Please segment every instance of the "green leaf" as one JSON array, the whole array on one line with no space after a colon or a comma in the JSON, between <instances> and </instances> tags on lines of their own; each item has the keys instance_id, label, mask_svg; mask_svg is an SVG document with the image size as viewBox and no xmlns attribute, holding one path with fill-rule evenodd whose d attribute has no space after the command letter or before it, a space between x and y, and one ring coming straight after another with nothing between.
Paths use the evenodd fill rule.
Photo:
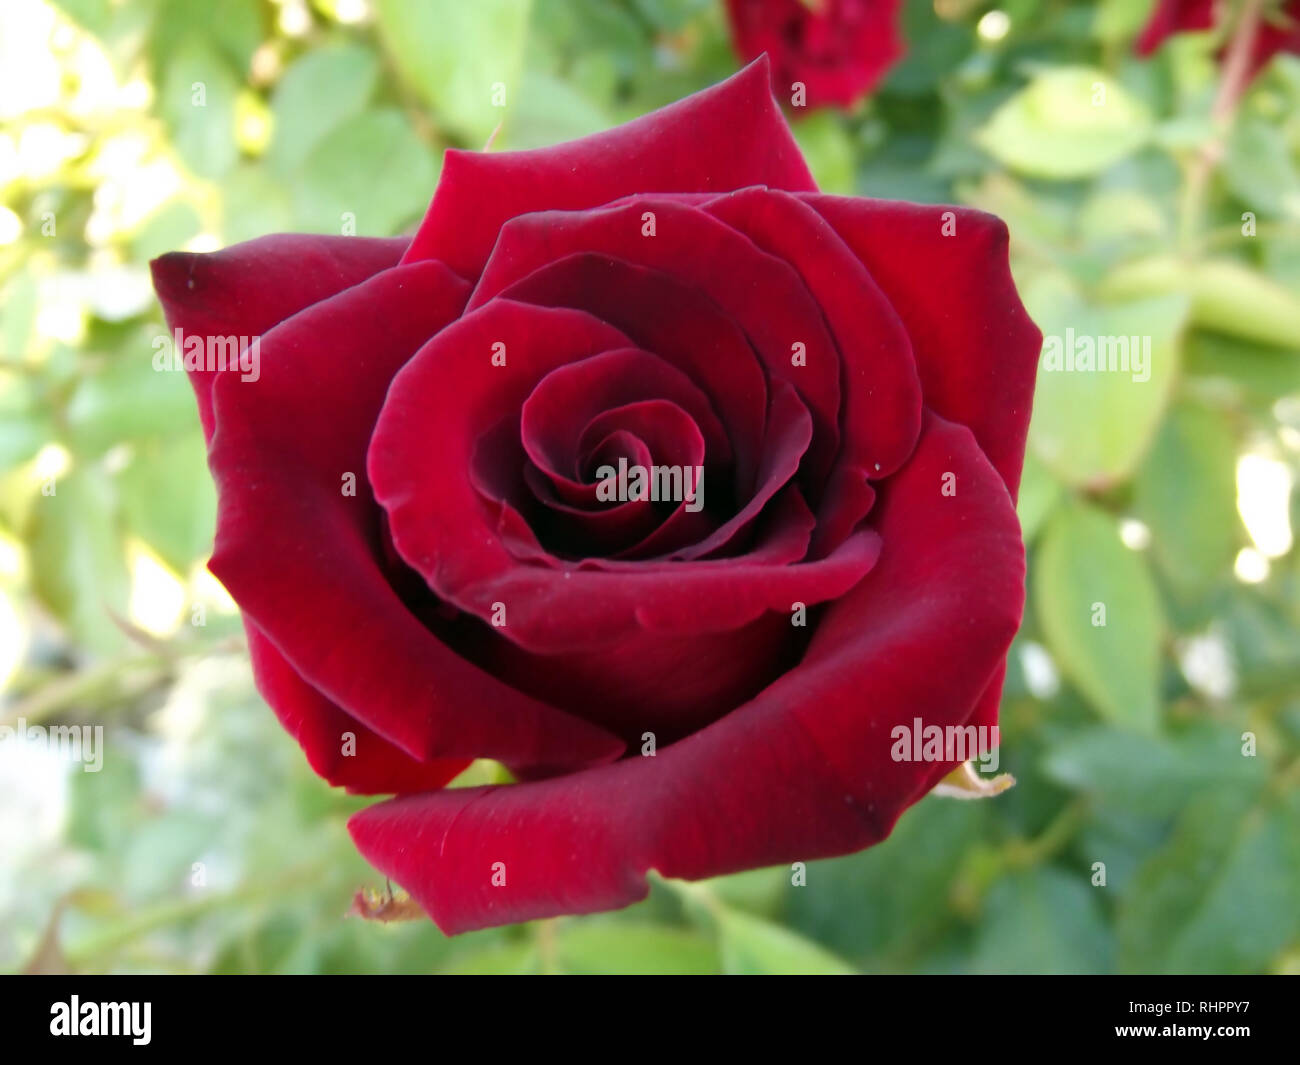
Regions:
<instances>
[{"instance_id":1,"label":"green leaf","mask_svg":"<svg viewBox=\"0 0 1300 1065\"><path fill-rule=\"evenodd\" d=\"M1102 41L1111 42L1128 41L1137 35L1149 15L1143 4L1136 4L1129 0L1098 0L1092 26L1092 35Z\"/></svg>"},{"instance_id":2,"label":"green leaf","mask_svg":"<svg viewBox=\"0 0 1300 1065\"><path fill-rule=\"evenodd\" d=\"M183 372L164 372L153 369L153 358L161 349L152 346L163 334L161 330L145 326L133 331L121 342L121 350L94 371L83 374L69 400L65 411L70 444L78 454L97 455L124 441L171 435L192 428L196 423L192 392Z\"/></svg>"},{"instance_id":3,"label":"green leaf","mask_svg":"<svg viewBox=\"0 0 1300 1065\"><path fill-rule=\"evenodd\" d=\"M1222 173L1229 187L1247 208L1259 213L1300 218L1300 177L1281 129L1259 118L1247 117L1235 123L1223 162Z\"/></svg>"},{"instance_id":4,"label":"green leaf","mask_svg":"<svg viewBox=\"0 0 1300 1065\"><path fill-rule=\"evenodd\" d=\"M353 117L328 134L309 155L300 179L300 191L295 203L302 227L319 232L341 232L344 214L354 215L357 235L389 236L420 216L427 205L436 183L436 169L428 148L418 138L402 113L392 110L378 110Z\"/></svg>"},{"instance_id":5,"label":"green leaf","mask_svg":"<svg viewBox=\"0 0 1300 1065\"><path fill-rule=\"evenodd\" d=\"M1237 444L1232 428L1216 410L1190 401L1176 405L1165 420L1135 484L1134 511L1152 530L1152 555L1176 587L1187 590L1203 589L1227 574L1238 546L1239 530L1235 505L1235 463Z\"/></svg>"},{"instance_id":6,"label":"green leaf","mask_svg":"<svg viewBox=\"0 0 1300 1065\"><path fill-rule=\"evenodd\" d=\"M139 446L130 465L118 476L119 491L129 528L150 544L173 569L184 576L194 562L206 556L211 549L216 513L216 493L206 466L206 449L201 432L196 430L181 437L163 441L152 441Z\"/></svg>"},{"instance_id":7,"label":"green leaf","mask_svg":"<svg viewBox=\"0 0 1300 1065\"><path fill-rule=\"evenodd\" d=\"M0 369L0 473L8 471L32 458L42 446L54 438L54 427L48 412L43 409L39 390L31 376Z\"/></svg>"},{"instance_id":8,"label":"green leaf","mask_svg":"<svg viewBox=\"0 0 1300 1065\"><path fill-rule=\"evenodd\" d=\"M1145 144L1151 132L1151 119L1145 107L1103 72L1087 67L1064 67L1044 70L996 111L990 121L976 135L977 142L1007 167L1033 176L1062 179L1084 177L1099 173Z\"/></svg>"},{"instance_id":9,"label":"green leaf","mask_svg":"<svg viewBox=\"0 0 1300 1065\"><path fill-rule=\"evenodd\" d=\"M818 945L785 928L738 911L722 910L718 915L718 925L724 969L728 974L757 975L836 975L851 974L856 971L845 962Z\"/></svg>"},{"instance_id":10,"label":"green leaf","mask_svg":"<svg viewBox=\"0 0 1300 1065\"><path fill-rule=\"evenodd\" d=\"M222 182L221 191L223 196L221 233L227 246L271 233L282 232L293 228L293 197L284 183L271 176L265 168L259 165L244 165L239 167Z\"/></svg>"},{"instance_id":11,"label":"green leaf","mask_svg":"<svg viewBox=\"0 0 1300 1065\"><path fill-rule=\"evenodd\" d=\"M792 869L789 865L756 869L714 878L700 882L726 905L764 916L773 916L780 908L791 888Z\"/></svg>"},{"instance_id":12,"label":"green leaf","mask_svg":"<svg viewBox=\"0 0 1300 1065\"><path fill-rule=\"evenodd\" d=\"M1160 644L1163 624L1158 595L1142 558L1119 541L1115 522L1106 514L1080 502L1059 507L1045 528L1033 564L1034 606L1051 652L1065 674L1105 719L1128 729L1149 734L1156 730L1159 713Z\"/></svg>"},{"instance_id":13,"label":"green leaf","mask_svg":"<svg viewBox=\"0 0 1300 1065\"><path fill-rule=\"evenodd\" d=\"M1017 505L1024 540L1027 544L1032 542L1044 520L1061 497L1061 487L1044 466L1032 453L1026 451Z\"/></svg>"},{"instance_id":14,"label":"green leaf","mask_svg":"<svg viewBox=\"0 0 1300 1065\"><path fill-rule=\"evenodd\" d=\"M1258 784L1264 773L1259 758L1243 756L1240 730L1202 723L1169 738L1134 735L1129 731L1100 726L1072 734L1049 751L1044 761L1045 773L1059 783L1118 810L1162 817L1174 815L1199 796Z\"/></svg>"},{"instance_id":15,"label":"green leaf","mask_svg":"<svg viewBox=\"0 0 1300 1065\"><path fill-rule=\"evenodd\" d=\"M1046 275L1025 288L1025 301L1045 337L1029 434L1030 447L1052 472L1070 484L1101 488L1130 476L1155 434L1176 376L1179 353L1179 335L1187 314L1187 299L1176 294L1124 303L1100 304L1085 302L1073 287L1059 275ZM1077 360L1090 353L1093 369Z\"/></svg>"},{"instance_id":16,"label":"green leaf","mask_svg":"<svg viewBox=\"0 0 1300 1065\"><path fill-rule=\"evenodd\" d=\"M233 167L239 155L235 137L235 101L240 83L221 54L202 40L192 39L185 42L169 59L161 90L160 111L171 129L173 146L195 175L209 179L219 179Z\"/></svg>"},{"instance_id":17,"label":"green leaf","mask_svg":"<svg viewBox=\"0 0 1300 1065\"><path fill-rule=\"evenodd\" d=\"M456 957L438 971L445 975L534 975L541 972L542 966L535 942L526 942L504 944Z\"/></svg>"},{"instance_id":18,"label":"green leaf","mask_svg":"<svg viewBox=\"0 0 1300 1065\"><path fill-rule=\"evenodd\" d=\"M177 53L188 39L209 42L231 68L241 75L247 70L254 52L263 39L264 31L258 0L224 0L219 4L197 4L190 0L161 0L155 22L148 36L148 46L157 68L166 66L169 58Z\"/></svg>"},{"instance_id":19,"label":"green leaf","mask_svg":"<svg viewBox=\"0 0 1300 1065\"><path fill-rule=\"evenodd\" d=\"M950 901L954 876L969 848L979 840L995 816L984 804L925 799L903 816L888 839L861 853L807 864L807 886L789 889L788 923L796 930L826 944L872 970L906 968L926 946L958 922Z\"/></svg>"},{"instance_id":20,"label":"green leaf","mask_svg":"<svg viewBox=\"0 0 1300 1065\"><path fill-rule=\"evenodd\" d=\"M1204 794L1187 807L1170 842L1143 866L1123 897L1117 921L1122 967L1131 972L1243 974L1262 970L1300 935L1300 796L1294 793L1257 800L1244 792L1215 790Z\"/></svg>"},{"instance_id":21,"label":"green leaf","mask_svg":"<svg viewBox=\"0 0 1300 1065\"><path fill-rule=\"evenodd\" d=\"M609 128L615 122L607 114L564 81L536 71L526 71L522 78L523 90L510 111L510 130L507 139L510 149L523 149L548 146L577 138Z\"/></svg>"},{"instance_id":22,"label":"green leaf","mask_svg":"<svg viewBox=\"0 0 1300 1065\"><path fill-rule=\"evenodd\" d=\"M1221 259L1188 263L1170 256L1156 256L1118 266L1097 288L1101 299L1137 298L1184 292L1190 296L1192 324L1245 340L1292 350L1300 350L1296 324L1300 319L1300 296L1264 275L1237 261Z\"/></svg>"},{"instance_id":23,"label":"green leaf","mask_svg":"<svg viewBox=\"0 0 1300 1065\"><path fill-rule=\"evenodd\" d=\"M157 256L180 247L201 231L202 222L198 212L192 204L179 200L173 200L151 215L133 236L131 242L131 255L135 261L145 262Z\"/></svg>"},{"instance_id":24,"label":"green leaf","mask_svg":"<svg viewBox=\"0 0 1300 1065\"><path fill-rule=\"evenodd\" d=\"M828 110L808 114L793 124L792 129L815 180L824 193L851 195L855 190L855 161L853 147L840 116Z\"/></svg>"},{"instance_id":25,"label":"green leaf","mask_svg":"<svg viewBox=\"0 0 1300 1065\"><path fill-rule=\"evenodd\" d=\"M637 974L692 975L716 974L722 970L717 948L699 934L676 928L643 923L603 920L565 922L557 933L556 950L561 968L567 973L607 975Z\"/></svg>"},{"instance_id":26,"label":"green leaf","mask_svg":"<svg viewBox=\"0 0 1300 1065\"><path fill-rule=\"evenodd\" d=\"M1300 359L1293 358L1276 348L1211 333L1193 331L1186 346L1184 364L1189 374L1213 380L1215 384L1228 383L1235 390L1239 389L1248 400L1263 407L1270 407L1277 399L1300 390Z\"/></svg>"},{"instance_id":27,"label":"green leaf","mask_svg":"<svg viewBox=\"0 0 1300 1065\"><path fill-rule=\"evenodd\" d=\"M1101 913L1099 893L1105 889L1091 887L1088 867L1082 865L1071 875L1055 869L1039 868L1015 873L997 882L990 891L969 965L977 973L1052 975L1109 973L1114 969L1114 937Z\"/></svg>"},{"instance_id":28,"label":"green leaf","mask_svg":"<svg viewBox=\"0 0 1300 1065\"><path fill-rule=\"evenodd\" d=\"M1252 269L1234 261L1223 260L1199 263L1192 276L1192 317L1194 324L1245 339L1278 346L1293 351L1300 350L1300 296Z\"/></svg>"},{"instance_id":29,"label":"green leaf","mask_svg":"<svg viewBox=\"0 0 1300 1065\"><path fill-rule=\"evenodd\" d=\"M117 509L110 483L94 469L82 469L56 480L54 496L39 495L34 502L26 537L32 565L32 577L35 593L65 625L76 642L98 652L117 650L123 642L122 633L111 623L109 608L125 617L129 585Z\"/></svg>"},{"instance_id":30,"label":"green leaf","mask_svg":"<svg viewBox=\"0 0 1300 1065\"><path fill-rule=\"evenodd\" d=\"M530 6L529 0L475 0L474 4L455 0L427 0L418 4L403 0L378 0L376 7L380 34L402 75L434 110L437 120L466 141L469 147L480 149L517 99L521 89L519 79ZM504 108L492 100L495 88L504 89Z\"/></svg>"},{"instance_id":31,"label":"green leaf","mask_svg":"<svg viewBox=\"0 0 1300 1065\"><path fill-rule=\"evenodd\" d=\"M272 97L273 138L267 154L267 163L277 174L288 175L304 160L315 145L343 121L364 110L378 80L378 61L371 51L355 45L340 45L307 52L287 68Z\"/></svg>"},{"instance_id":32,"label":"green leaf","mask_svg":"<svg viewBox=\"0 0 1300 1065\"><path fill-rule=\"evenodd\" d=\"M8 359L16 359L27 352L37 315L39 300L39 288L33 271L22 271L10 280L3 290L3 299L0 303L0 353Z\"/></svg>"}]
</instances>

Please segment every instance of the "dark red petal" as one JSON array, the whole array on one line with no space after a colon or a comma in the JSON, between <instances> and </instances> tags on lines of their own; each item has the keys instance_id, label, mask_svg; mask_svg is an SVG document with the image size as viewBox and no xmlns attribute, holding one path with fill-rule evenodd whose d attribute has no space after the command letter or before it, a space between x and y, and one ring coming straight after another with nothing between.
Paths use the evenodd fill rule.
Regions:
<instances>
[{"instance_id":1,"label":"dark red petal","mask_svg":"<svg viewBox=\"0 0 1300 1065\"><path fill-rule=\"evenodd\" d=\"M489 622L504 603L507 621L498 634L532 651L557 653L610 645L641 629L714 632L738 628L768 611L789 612L792 601L823 602L838 596L860 580L875 560L879 542L872 531L860 531L824 560L783 567L742 559L680 563L566 563L558 567L523 564L504 540L501 525L511 521L516 545L530 538L514 511L483 498L472 483L469 450L476 434L514 410L544 374L569 361L629 344L620 332L582 312L495 300L444 329L409 361L393 383L370 445L369 468L375 496L388 512L394 544L408 564L423 575L438 596ZM506 366L490 365L493 344L504 344Z\"/></svg>"},{"instance_id":2,"label":"dark red petal","mask_svg":"<svg viewBox=\"0 0 1300 1065\"><path fill-rule=\"evenodd\" d=\"M1300 55L1300 0L1287 0L1277 21L1265 20L1258 28L1251 50L1248 72L1248 77L1253 79L1276 54L1283 51Z\"/></svg>"},{"instance_id":3,"label":"dark red petal","mask_svg":"<svg viewBox=\"0 0 1300 1065\"><path fill-rule=\"evenodd\" d=\"M539 212L514 219L503 228L489 262L470 299L469 308L479 307L515 282L564 254L595 252L662 271L694 287L724 310L746 333L771 377L784 379L796 388L813 418L814 436L800 478L817 489L830 469L839 441L840 359L819 308L797 272L787 262L760 249L749 238L699 208L666 198L640 198L624 206L581 212ZM643 216L654 214L654 236L643 235ZM803 345L803 363L796 364L797 345Z\"/></svg>"},{"instance_id":4,"label":"dark red petal","mask_svg":"<svg viewBox=\"0 0 1300 1065\"><path fill-rule=\"evenodd\" d=\"M711 470L728 468L732 451L724 429L707 398L686 375L652 353L633 348L605 352L559 366L539 381L521 408L521 435L526 451L539 468L576 482L581 435L594 419L607 412L643 400L667 400L687 415L702 436ZM656 454L655 462L666 461Z\"/></svg>"},{"instance_id":5,"label":"dark red petal","mask_svg":"<svg viewBox=\"0 0 1300 1065\"><path fill-rule=\"evenodd\" d=\"M1215 9L1217 0L1158 0L1144 28L1138 38L1135 47L1138 55L1150 55L1171 35L1182 32L1207 30L1213 27Z\"/></svg>"},{"instance_id":6,"label":"dark red petal","mask_svg":"<svg viewBox=\"0 0 1300 1065\"><path fill-rule=\"evenodd\" d=\"M744 60L765 53L772 55L774 88L779 97L791 101L795 82L805 85L804 106L811 108L831 104L848 108L873 89L905 50L898 29L898 0L829 0L815 4L802 0L727 0L735 49Z\"/></svg>"},{"instance_id":7,"label":"dark red petal","mask_svg":"<svg viewBox=\"0 0 1300 1065\"><path fill-rule=\"evenodd\" d=\"M645 872L690 879L853 851L882 839L934 770L932 763L893 761L891 729L917 718L941 727L966 722L1004 660L1023 607L1024 555L1015 511L1005 487L967 430L930 416L912 460L889 483L874 511L886 548L869 576L829 608L801 665L782 676L747 705L652 757L642 757L539 782L409 797L367 808L349 822L353 838L367 859L406 888L444 930L450 933L539 917L617 908L646 896ZM941 494L945 472L957 475L957 495ZM504 886L493 886L493 872L505 875Z\"/></svg>"},{"instance_id":8,"label":"dark red petal","mask_svg":"<svg viewBox=\"0 0 1300 1065\"><path fill-rule=\"evenodd\" d=\"M865 265L903 321L909 333L926 406L944 418L968 426L1015 498L1019 483L1042 338L1020 301L1009 270L1007 226L996 217L971 209L819 195L803 197L830 222Z\"/></svg>"},{"instance_id":9,"label":"dark red petal","mask_svg":"<svg viewBox=\"0 0 1300 1065\"><path fill-rule=\"evenodd\" d=\"M687 560L703 558L723 551L751 527L771 499L794 480L801 460L807 451L813 434L811 416L791 385L778 378L771 381L771 401L767 432L755 491L748 499L741 501L740 509L709 536L690 546L673 552L673 558Z\"/></svg>"},{"instance_id":10,"label":"dark red petal","mask_svg":"<svg viewBox=\"0 0 1300 1065\"><path fill-rule=\"evenodd\" d=\"M539 485L532 465L525 472L525 478L548 507L539 517L550 518L545 539L568 558L593 557L643 558L666 552L676 545L693 542L714 526L706 511L687 511L683 494L671 497L678 504L667 512L664 502L644 497L600 501L597 483L578 484L553 478L554 483ZM705 439L688 411L667 399L638 401L609 409L589 420L577 442L577 468L594 477L604 465L615 471L615 483L630 487L630 478L617 479L620 459L630 467L670 466L681 470L682 481L672 486L684 492L694 484L694 469L705 469ZM555 500L557 492L569 502Z\"/></svg>"},{"instance_id":11,"label":"dark red petal","mask_svg":"<svg viewBox=\"0 0 1300 1065\"><path fill-rule=\"evenodd\" d=\"M389 239L291 234L266 236L212 253L171 252L150 263L154 287L161 301L169 327L188 336L256 338L299 311L397 264L410 241L406 238ZM211 386L216 373L203 369L190 372L206 439L212 436Z\"/></svg>"},{"instance_id":12,"label":"dark red petal","mask_svg":"<svg viewBox=\"0 0 1300 1065\"><path fill-rule=\"evenodd\" d=\"M708 397L724 425L736 456L736 497L744 498L753 491L764 430L768 397L764 373L742 330L701 292L664 273L604 256L579 253L547 264L505 290L504 298L547 306L566 306L584 310L615 326L642 348L652 351L687 375Z\"/></svg>"},{"instance_id":13,"label":"dark red petal","mask_svg":"<svg viewBox=\"0 0 1300 1065\"><path fill-rule=\"evenodd\" d=\"M301 745L313 770L334 786L341 786L353 794L404 794L438 789L450 781L470 764L471 759L437 759L417 761L344 712L299 676L279 652L250 621L245 624L256 685L287 732ZM345 742L351 750L345 753Z\"/></svg>"},{"instance_id":14,"label":"dark red petal","mask_svg":"<svg viewBox=\"0 0 1300 1065\"><path fill-rule=\"evenodd\" d=\"M210 461L219 490L217 543L210 567L249 616L306 681L354 718L419 760L484 756L542 764L574 764L614 757L623 745L608 734L517 692L468 663L429 631L399 597L381 567L380 511L374 506L366 477L366 447L393 375L428 336L459 314L466 286L439 262L394 268L296 315L264 336L261 379L246 383L233 374L220 375L212 390L217 427ZM355 495L343 494L347 474L355 476Z\"/></svg>"},{"instance_id":15,"label":"dark red petal","mask_svg":"<svg viewBox=\"0 0 1300 1065\"><path fill-rule=\"evenodd\" d=\"M866 269L825 220L809 206L784 192L752 188L713 199L704 209L750 237L760 248L791 263L821 307L840 354L842 402L839 424L842 444L832 476L836 480L821 502L814 554L820 554L845 538L865 515L875 495L865 482L888 477L910 456L921 427L921 390L906 329Z\"/></svg>"},{"instance_id":16,"label":"dark red petal","mask_svg":"<svg viewBox=\"0 0 1300 1065\"><path fill-rule=\"evenodd\" d=\"M520 214L547 209L571 210L594 207L626 195L653 192L721 192L757 183L800 192L817 188L771 93L767 60L761 58L725 81L612 130L549 148L499 153L448 150L434 199L403 261L440 258L467 279L475 280L487 260L503 223Z\"/></svg>"}]
</instances>

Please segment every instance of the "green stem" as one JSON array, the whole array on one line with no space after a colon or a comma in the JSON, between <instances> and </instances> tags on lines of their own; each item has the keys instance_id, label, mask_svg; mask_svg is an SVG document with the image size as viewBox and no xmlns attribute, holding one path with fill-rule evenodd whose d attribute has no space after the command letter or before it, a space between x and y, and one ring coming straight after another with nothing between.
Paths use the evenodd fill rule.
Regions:
<instances>
[{"instance_id":1,"label":"green stem","mask_svg":"<svg viewBox=\"0 0 1300 1065\"><path fill-rule=\"evenodd\" d=\"M1262 0L1245 0L1225 56L1218 91L1211 110L1212 135L1188 165L1180 215L1180 244L1186 252L1191 250L1199 233L1210 180L1225 152L1227 141L1238 106L1249 80L1251 51L1260 19Z\"/></svg>"},{"instance_id":2,"label":"green stem","mask_svg":"<svg viewBox=\"0 0 1300 1065\"><path fill-rule=\"evenodd\" d=\"M276 899L295 889L318 883L328 869L318 864L291 872L275 883L246 884L229 891L167 901L140 909L122 923L93 933L64 951L64 956L71 967L79 969L102 957L113 953L134 941L156 930L184 923L226 907Z\"/></svg>"},{"instance_id":3,"label":"green stem","mask_svg":"<svg viewBox=\"0 0 1300 1065\"><path fill-rule=\"evenodd\" d=\"M1009 842L1004 853L1007 864L1012 867L1025 868L1042 863L1063 849L1087 820L1088 804L1087 799L1077 798L1062 809L1042 833L1033 840L1016 839Z\"/></svg>"}]
</instances>

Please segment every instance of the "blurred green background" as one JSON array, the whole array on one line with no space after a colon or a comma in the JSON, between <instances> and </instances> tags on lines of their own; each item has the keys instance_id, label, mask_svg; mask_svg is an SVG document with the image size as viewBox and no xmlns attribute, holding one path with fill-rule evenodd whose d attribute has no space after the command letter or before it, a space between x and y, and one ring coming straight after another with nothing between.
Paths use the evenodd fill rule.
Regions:
<instances>
[{"instance_id":1,"label":"blurred green background","mask_svg":"<svg viewBox=\"0 0 1300 1065\"><path fill-rule=\"evenodd\" d=\"M481 147L504 118L493 147L541 146L625 121L736 70L718 0L477 0L473 3L384 0L63 0L5 0L0 26L0 723L103 725L103 771L91 774L21 739L0 742L0 969L202 972L653 971L1300 972L1300 560L1293 538L1300 502L1300 58L1281 55L1247 91L1229 126L1210 119L1219 77L1214 34L1182 36L1146 62L1130 46L1149 6L1140 2L907 0L908 57L858 110L800 116L795 132L825 190L980 206L1008 220L1017 282L1043 332L1151 335L1154 372L1141 385L1122 374L1041 373L1020 509L1031 560L1027 622L1013 650L1002 713L1002 765L1019 784L994 800L928 798L906 814L890 841L861 855L810 864L801 888L782 867L699 885L655 884L649 901L616 915L548 921L445 940L429 922L384 925L343 918L354 890L383 883L352 850L343 821L364 802L329 791L253 691L235 608L203 566L212 542L214 497L191 393L183 375L153 372L153 338L165 331L145 263L167 249L209 250L276 230L338 232L345 211L364 235L409 230L432 195L445 146ZM507 86L506 108L490 107L484 84ZM1092 603L1107 603L1107 627L1092 626Z\"/></svg>"}]
</instances>

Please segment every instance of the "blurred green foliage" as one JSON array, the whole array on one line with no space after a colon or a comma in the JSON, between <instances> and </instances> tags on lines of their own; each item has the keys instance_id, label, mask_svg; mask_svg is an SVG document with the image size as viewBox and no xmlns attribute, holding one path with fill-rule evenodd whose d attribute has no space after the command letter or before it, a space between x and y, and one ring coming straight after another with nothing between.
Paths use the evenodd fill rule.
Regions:
<instances>
[{"instance_id":1,"label":"blurred green foliage","mask_svg":"<svg viewBox=\"0 0 1300 1065\"><path fill-rule=\"evenodd\" d=\"M191 396L183 376L152 371L153 340L164 328L148 284L146 260L178 246L204 250L284 229L337 233L349 213L359 234L396 234L420 218L447 146L531 147L583 134L646 112L734 71L720 5L712 0L282 0L59 0L5 0L0 15L0 668L4 722L103 724L108 748L101 773L84 773L14 744L0 746L0 968L182 972L902 972L1300 971L1300 561L1294 546L1300 438L1300 59L1283 55L1248 89L1230 126L1211 121L1219 80L1214 33L1176 38L1149 62L1131 54L1147 6L1130 0L907 1L908 56L854 113L801 115L794 129L826 190L979 206L1008 220L1017 282L1043 332L1152 337L1152 375L1041 373L1020 509L1031 558L1026 625L1012 652L1002 712L1002 761L1019 786L993 800L929 798L905 815L890 840L863 854L808 865L806 887L781 868L695 885L655 882L648 901L625 912L444 938L427 922L384 926L342 919L355 889L379 882L352 849L342 823L362 802L329 792L253 692L233 607L204 571L215 504ZM498 108L484 88L499 81L508 95Z\"/></svg>"}]
</instances>

